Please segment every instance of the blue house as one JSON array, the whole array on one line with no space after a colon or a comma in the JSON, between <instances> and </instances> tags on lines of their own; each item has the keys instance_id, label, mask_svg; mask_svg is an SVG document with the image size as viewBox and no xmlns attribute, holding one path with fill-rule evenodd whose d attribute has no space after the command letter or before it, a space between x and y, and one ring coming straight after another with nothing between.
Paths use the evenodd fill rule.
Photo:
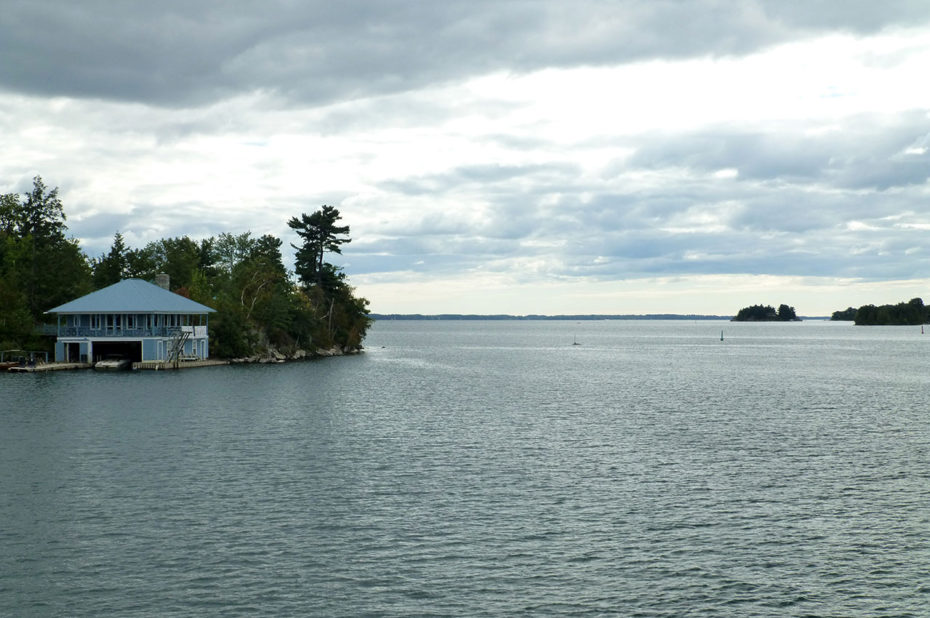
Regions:
<instances>
[{"instance_id":1,"label":"blue house","mask_svg":"<svg viewBox=\"0 0 930 618\"><path fill-rule=\"evenodd\" d=\"M117 354L135 361L175 361L179 359L209 359L208 315L216 310L169 291L165 288L139 279L127 279L49 310L49 314L57 314L58 322L55 362L95 362L109 355Z\"/></svg>"}]
</instances>

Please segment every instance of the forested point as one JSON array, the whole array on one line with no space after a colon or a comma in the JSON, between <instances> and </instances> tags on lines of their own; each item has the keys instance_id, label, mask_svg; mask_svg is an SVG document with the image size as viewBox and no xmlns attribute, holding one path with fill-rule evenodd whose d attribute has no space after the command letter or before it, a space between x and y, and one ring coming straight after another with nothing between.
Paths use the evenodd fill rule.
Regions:
<instances>
[{"instance_id":1,"label":"forested point","mask_svg":"<svg viewBox=\"0 0 930 618\"><path fill-rule=\"evenodd\" d=\"M850 307L845 310L833 312L830 320L852 320L857 325L919 325L930 323L930 309L924 305L922 299L918 297L906 302L876 306L871 304L856 308Z\"/></svg>"},{"instance_id":2,"label":"forested point","mask_svg":"<svg viewBox=\"0 0 930 618\"><path fill-rule=\"evenodd\" d=\"M830 319L832 321L854 321L858 309L853 307L848 307L847 309L833 312Z\"/></svg>"},{"instance_id":3,"label":"forested point","mask_svg":"<svg viewBox=\"0 0 930 618\"><path fill-rule=\"evenodd\" d=\"M209 322L211 356L222 358L250 357L274 349L285 353L338 347L344 350L359 349L370 324L368 301L355 295L342 270L324 260L327 253L341 253L341 246L350 242L349 227L336 225L341 216L331 205L287 222L303 242L295 246L295 273L289 273L282 262L282 240L272 235L252 236L251 232L237 234L225 233L195 242L187 236L155 240L140 248L129 248L118 231L108 252L96 257L86 256L76 239L67 236L66 216L57 188L49 190L38 175L27 195L11 193L0 196L0 349L52 349L55 339L47 335L50 317L44 311L130 277L153 281L158 273L168 273L172 291L216 310Z\"/></svg>"},{"instance_id":4,"label":"forested point","mask_svg":"<svg viewBox=\"0 0 930 618\"><path fill-rule=\"evenodd\" d=\"M737 315L730 321L800 321L796 314L795 309L785 304L781 304L777 310L773 307L768 305L755 305L740 309Z\"/></svg>"}]
</instances>

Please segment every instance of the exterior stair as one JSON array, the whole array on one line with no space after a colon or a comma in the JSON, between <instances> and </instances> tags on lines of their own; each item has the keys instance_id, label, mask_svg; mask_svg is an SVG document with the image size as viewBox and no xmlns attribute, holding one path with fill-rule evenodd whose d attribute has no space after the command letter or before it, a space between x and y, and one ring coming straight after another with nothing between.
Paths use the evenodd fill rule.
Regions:
<instances>
[{"instance_id":1,"label":"exterior stair","mask_svg":"<svg viewBox=\"0 0 930 618\"><path fill-rule=\"evenodd\" d=\"M191 330L183 328L175 328L172 332L172 337L168 344L166 360L166 364L172 364L176 367L179 363L179 359L185 343L191 337Z\"/></svg>"}]
</instances>

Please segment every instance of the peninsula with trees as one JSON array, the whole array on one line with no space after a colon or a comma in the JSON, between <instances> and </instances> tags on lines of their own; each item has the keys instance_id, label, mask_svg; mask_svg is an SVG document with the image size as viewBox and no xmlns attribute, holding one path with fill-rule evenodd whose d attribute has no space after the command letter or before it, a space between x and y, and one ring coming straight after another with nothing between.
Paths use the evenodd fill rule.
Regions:
<instances>
[{"instance_id":1,"label":"peninsula with trees","mask_svg":"<svg viewBox=\"0 0 930 618\"><path fill-rule=\"evenodd\" d=\"M831 321L853 321L857 325L921 325L930 323L930 307L925 306L923 300L918 297L905 302L877 306L870 304L856 308L850 307L844 310L834 312L831 317Z\"/></svg>"},{"instance_id":2,"label":"peninsula with trees","mask_svg":"<svg viewBox=\"0 0 930 618\"><path fill-rule=\"evenodd\" d=\"M68 236L65 213L57 188L49 189L38 175L29 194L0 194L0 331L0 349L48 349L54 344L47 334L48 309L129 278L153 281L161 273L169 275L170 291L217 310L209 322L211 357L256 359L269 356L291 358L314 355L319 351L340 353L359 350L371 322L367 299L356 296L341 269L325 260L326 253L341 253L341 246L350 242L348 225L339 225L340 212L330 205L286 222L302 241L295 245L295 272L289 272L283 263L282 240L269 233L255 238L250 232L221 234L198 240L185 236L155 240L140 248L130 248L121 233L116 231L109 251L97 257L86 256L76 239Z\"/></svg>"},{"instance_id":3,"label":"peninsula with trees","mask_svg":"<svg viewBox=\"0 0 930 618\"><path fill-rule=\"evenodd\" d=\"M744 322L778 322L801 321L797 316L794 308L782 303L777 310L773 307L768 305L754 305L740 309L738 313L731 321Z\"/></svg>"}]
</instances>

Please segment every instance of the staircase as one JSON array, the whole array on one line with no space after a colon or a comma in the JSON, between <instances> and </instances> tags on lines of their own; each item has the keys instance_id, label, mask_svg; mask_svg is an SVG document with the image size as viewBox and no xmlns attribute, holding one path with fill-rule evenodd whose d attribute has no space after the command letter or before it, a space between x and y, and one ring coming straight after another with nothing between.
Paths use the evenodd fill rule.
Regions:
<instances>
[{"instance_id":1,"label":"staircase","mask_svg":"<svg viewBox=\"0 0 930 618\"><path fill-rule=\"evenodd\" d=\"M183 328L176 328L171 331L172 339L168 342L167 353L165 363L172 364L176 367L178 366L180 354L183 351L185 342L191 337L191 330Z\"/></svg>"}]
</instances>

